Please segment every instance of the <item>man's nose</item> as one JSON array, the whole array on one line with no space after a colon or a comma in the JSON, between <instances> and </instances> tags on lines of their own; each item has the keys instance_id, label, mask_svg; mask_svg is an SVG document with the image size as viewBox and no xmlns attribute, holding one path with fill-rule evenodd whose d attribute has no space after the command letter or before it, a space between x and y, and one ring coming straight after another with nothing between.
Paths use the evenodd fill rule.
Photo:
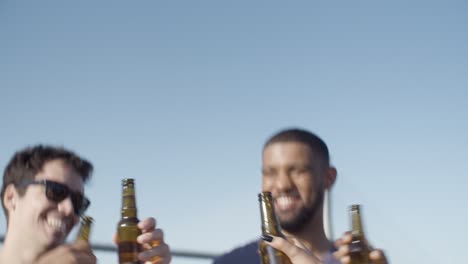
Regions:
<instances>
[{"instance_id":1,"label":"man's nose","mask_svg":"<svg viewBox=\"0 0 468 264\"><path fill-rule=\"evenodd\" d=\"M60 213L61 211L64 215L68 216L74 214L75 214L74 207L70 196L68 196L62 201L58 204L58 208Z\"/></svg>"},{"instance_id":2,"label":"man's nose","mask_svg":"<svg viewBox=\"0 0 468 264\"><path fill-rule=\"evenodd\" d=\"M277 179L276 184L278 191L287 191L293 188L293 183L289 174L285 172L280 172Z\"/></svg>"}]
</instances>

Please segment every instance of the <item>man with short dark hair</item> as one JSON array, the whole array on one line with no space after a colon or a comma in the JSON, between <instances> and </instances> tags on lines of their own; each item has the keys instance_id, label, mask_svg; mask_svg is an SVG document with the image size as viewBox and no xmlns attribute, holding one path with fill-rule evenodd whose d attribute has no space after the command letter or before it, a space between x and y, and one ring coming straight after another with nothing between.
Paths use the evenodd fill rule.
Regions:
<instances>
[{"instance_id":1,"label":"man with short dark hair","mask_svg":"<svg viewBox=\"0 0 468 264\"><path fill-rule=\"evenodd\" d=\"M337 245L341 248L334 254L336 248L326 237L323 227L323 210L324 192L332 187L336 179L337 171L334 167L330 165L329 151L324 141L316 135L308 131L300 129L288 129L279 132L272 136L264 145L262 157L262 191L267 191L272 193L276 213L283 231L287 239L268 237L262 238L288 255L294 264L308 263L313 264L328 264L347 263L349 259L348 240L340 239ZM215 260L214 264L257 264L261 263L258 251L259 239L223 255ZM379 258L375 259L379 263L385 264L386 260L382 253Z\"/></svg>"},{"instance_id":2,"label":"man with short dark hair","mask_svg":"<svg viewBox=\"0 0 468 264\"><path fill-rule=\"evenodd\" d=\"M20 151L15 154L7 165L4 173L1 193L2 203L7 219L7 229L4 244L0 252L0 263L19 264L47 264L96 263L96 258L87 242L79 241L72 244L65 244L65 240L72 229L78 222L80 217L88 207L89 201L84 194L84 185L91 176L93 168L92 164L71 151L61 147L37 145ZM164 243L161 229L155 229L155 221L152 217L139 222L139 227L145 232L138 240L147 249L140 254L142 261L150 261L156 257L161 258L162 263L169 263L171 256L168 246ZM159 246L153 248L149 245L155 241L160 242Z\"/></svg>"}]
</instances>

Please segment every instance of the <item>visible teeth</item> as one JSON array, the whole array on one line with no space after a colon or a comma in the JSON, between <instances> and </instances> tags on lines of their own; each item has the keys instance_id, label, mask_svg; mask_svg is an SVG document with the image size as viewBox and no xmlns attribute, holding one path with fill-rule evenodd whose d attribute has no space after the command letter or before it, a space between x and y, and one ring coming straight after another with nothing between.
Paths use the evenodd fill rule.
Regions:
<instances>
[{"instance_id":1,"label":"visible teeth","mask_svg":"<svg viewBox=\"0 0 468 264\"><path fill-rule=\"evenodd\" d=\"M276 199L277 203L280 207L285 208L291 206L293 203L293 199L291 197L287 196L281 196Z\"/></svg>"},{"instance_id":2,"label":"visible teeth","mask_svg":"<svg viewBox=\"0 0 468 264\"><path fill-rule=\"evenodd\" d=\"M66 225L62 220L54 218L48 218L47 221L48 225L57 231L64 233L66 229Z\"/></svg>"}]
</instances>

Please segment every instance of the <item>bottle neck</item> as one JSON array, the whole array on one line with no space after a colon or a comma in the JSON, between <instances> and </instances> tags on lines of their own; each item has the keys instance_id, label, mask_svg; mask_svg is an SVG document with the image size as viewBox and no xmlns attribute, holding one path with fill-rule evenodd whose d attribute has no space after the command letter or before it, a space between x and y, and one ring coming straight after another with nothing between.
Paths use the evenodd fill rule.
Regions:
<instances>
[{"instance_id":1,"label":"bottle neck","mask_svg":"<svg viewBox=\"0 0 468 264\"><path fill-rule=\"evenodd\" d=\"M267 193L263 193L259 195L260 209L261 218L262 234L267 234L277 236L282 236L280 225L275 212L273 200L271 194Z\"/></svg>"},{"instance_id":2,"label":"bottle neck","mask_svg":"<svg viewBox=\"0 0 468 264\"><path fill-rule=\"evenodd\" d=\"M135 195L135 191L133 187L127 186L123 186L122 199L122 207L121 214L122 218L128 218L137 217L137 211Z\"/></svg>"},{"instance_id":3,"label":"bottle neck","mask_svg":"<svg viewBox=\"0 0 468 264\"><path fill-rule=\"evenodd\" d=\"M351 231L353 236L363 237L364 235L363 227L362 222L361 216L359 208L354 208L354 206L351 210L351 225L352 231Z\"/></svg>"},{"instance_id":4,"label":"bottle neck","mask_svg":"<svg viewBox=\"0 0 468 264\"><path fill-rule=\"evenodd\" d=\"M78 233L77 240L89 241L89 239L91 228L92 222L92 218L88 217L84 217L82 220L81 226L79 231Z\"/></svg>"}]
</instances>

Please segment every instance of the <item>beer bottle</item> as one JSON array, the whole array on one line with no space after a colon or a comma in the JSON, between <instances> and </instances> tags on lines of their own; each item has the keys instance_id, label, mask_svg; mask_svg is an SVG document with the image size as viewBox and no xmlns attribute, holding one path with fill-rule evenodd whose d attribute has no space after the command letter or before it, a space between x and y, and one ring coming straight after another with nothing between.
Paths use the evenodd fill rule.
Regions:
<instances>
[{"instance_id":1,"label":"beer bottle","mask_svg":"<svg viewBox=\"0 0 468 264\"><path fill-rule=\"evenodd\" d=\"M93 218L89 216L83 216L81 219L81 223L80 228L77 235L76 241L82 240L88 242L89 242L89 238L92 224L93 222Z\"/></svg>"},{"instance_id":2,"label":"beer bottle","mask_svg":"<svg viewBox=\"0 0 468 264\"><path fill-rule=\"evenodd\" d=\"M269 235L281 237L285 236L281 233L281 229L275 212L273 200L271 192L263 192L258 195L260 204L261 224L262 231L262 235ZM263 241L261 241L259 246L260 256L263 264L291 264L291 262L287 256L282 252L273 248L267 244Z\"/></svg>"},{"instance_id":3,"label":"beer bottle","mask_svg":"<svg viewBox=\"0 0 468 264\"><path fill-rule=\"evenodd\" d=\"M122 184L122 197L121 220L119 221L117 230L118 236L118 246L119 264L141 264L142 262L137 258L140 251L140 246L136 240L141 233L141 231L137 225L139 221L137 217L136 199L135 194L134 179L123 179Z\"/></svg>"},{"instance_id":4,"label":"beer bottle","mask_svg":"<svg viewBox=\"0 0 468 264\"><path fill-rule=\"evenodd\" d=\"M352 240L349 248L350 250L351 264L369 264L369 252L363 229L362 219L361 218L360 205L351 205L350 209L351 223L351 230Z\"/></svg>"}]
</instances>

